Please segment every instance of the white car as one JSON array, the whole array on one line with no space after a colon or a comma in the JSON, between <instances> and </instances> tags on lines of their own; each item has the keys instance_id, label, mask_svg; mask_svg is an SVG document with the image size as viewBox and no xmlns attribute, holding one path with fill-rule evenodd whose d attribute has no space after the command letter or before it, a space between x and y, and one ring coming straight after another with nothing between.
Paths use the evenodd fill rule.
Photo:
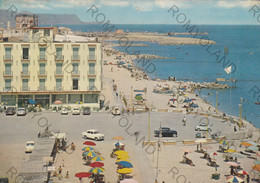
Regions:
<instances>
[{"instance_id":1,"label":"white car","mask_svg":"<svg viewBox=\"0 0 260 183\"><path fill-rule=\"evenodd\" d=\"M18 117L19 116L25 116L26 114L26 109L24 108L18 108L16 113Z\"/></svg>"},{"instance_id":2,"label":"white car","mask_svg":"<svg viewBox=\"0 0 260 183\"><path fill-rule=\"evenodd\" d=\"M207 129L210 133L212 131L210 127L208 126L207 128L207 124L205 124L201 123L203 124L198 124L195 128L196 131L207 131Z\"/></svg>"},{"instance_id":3,"label":"white car","mask_svg":"<svg viewBox=\"0 0 260 183\"><path fill-rule=\"evenodd\" d=\"M103 133L102 135L98 130L92 129L90 130L89 130L86 132L82 132L82 134L83 138L88 139L86 138L90 139L93 139L97 141L98 140L104 140L105 137Z\"/></svg>"},{"instance_id":4,"label":"white car","mask_svg":"<svg viewBox=\"0 0 260 183\"><path fill-rule=\"evenodd\" d=\"M72 114L75 115L80 115L80 108L78 107L74 107L72 110Z\"/></svg>"},{"instance_id":5,"label":"white car","mask_svg":"<svg viewBox=\"0 0 260 183\"><path fill-rule=\"evenodd\" d=\"M61 115L68 115L68 111L67 108L63 107L65 108L62 108L61 113Z\"/></svg>"},{"instance_id":6,"label":"white car","mask_svg":"<svg viewBox=\"0 0 260 183\"><path fill-rule=\"evenodd\" d=\"M34 149L35 145L34 147L35 143L34 141L27 141L26 144L25 152L27 153L31 153Z\"/></svg>"}]
</instances>

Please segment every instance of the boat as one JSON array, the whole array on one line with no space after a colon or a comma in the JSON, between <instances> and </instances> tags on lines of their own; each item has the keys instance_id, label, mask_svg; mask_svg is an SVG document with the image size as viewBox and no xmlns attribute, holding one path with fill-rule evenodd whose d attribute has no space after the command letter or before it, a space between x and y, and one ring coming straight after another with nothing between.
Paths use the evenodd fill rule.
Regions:
<instances>
[{"instance_id":1,"label":"boat","mask_svg":"<svg viewBox=\"0 0 260 183\"><path fill-rule=\"evenodd\" d=\"M260 105L260 102L255 102L256 105Z\"/></svg>"}]
</instances>

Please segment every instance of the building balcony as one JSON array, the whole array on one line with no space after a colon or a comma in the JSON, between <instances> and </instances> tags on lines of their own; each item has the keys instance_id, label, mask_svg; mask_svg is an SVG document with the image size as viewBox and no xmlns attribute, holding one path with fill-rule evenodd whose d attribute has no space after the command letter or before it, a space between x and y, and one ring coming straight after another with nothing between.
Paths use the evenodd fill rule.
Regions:
<instances>
[{"instance_id":1,"label":"building balcony","mask_svg":"<svg viewBox=\"0 0 260 183\"><path fill-rule=\"evenodd\" d=\"M72 71L71 74L72 77L79 77L80 75L80 71Z\"/></svg>"},{"instance_id":2,"label":"building balcony","mask_svg":"<svg viewBox=\"0 0 260 183\"><path fill-rule=\"evenodd\" d=\"M89 86L88 89L90 91L98 91L96 87L97 86Z\"/></svg>"},{"instance_id":3,"label":"building balcony","mask_svg":"<svg viewBox=\"0 0 260 183\"><path fill-rule=\"evenodd\" d=\"M54 55L55 57L55 61L64 61L64 56L58 55Z\"/></svg>"},{"instance_id":4,"label":"building balcony","mask_svg":"<svg viewBox=\"0 0 260 183\"><path fill-rule=\"evenodd\" d=\"M54 87L54 91L64 91L63 87L61 86L59 87Z\"/></svg>"},{"instance_id":5,"label":"building balcony","mask_svg":"<svg viewBox=\"0 0 260 183\"><path fill-rule=\"evenodd\" d=\"M12 62L13 61L13 57L8 55L4 55L3 58L4 61L7 62Z\"/></svg>"},{"instance_id":6,"label":"building balcony","mask_svg":"<svg viewBox=\"0 0 260 183\"><path fill-rule=\"evenodd\" d=\"M39 86L38 89L38 91L47 91L47 87L45 86Z\"/></svg>"},{"instance_id":7,"label":"building balcony","mask_svg":"<svg viewBox=\"0 0 260 183\"><path fill-rule=\"evenodd\" d=\"M96 73L98 72L94 71L89 71L87 73L89 78L90 77L96 77Z\"/></svg>"},{"instance_id":8,"label":"building balcony","mask_svg":"<svg viewBox=\"0 0 260 183\"><path fill-rule=\"evenodd\" d=\"M97 60L97 56L88 56L88 61L96 61Z\"/></svg>"},{"instance_id":9,"label":"building balcony","mask_svg":"<svg viewBox=\"0 0 260 183\"><path fill-rule=\"evenodd\" d=\"M21 86L21 91L29 91L30 90L29 86L25 87L24 85L22 88Z\"/></svg>"},{"instance_id":10,"label":"building balcony","mask_svg":"<svg viewBox=\"0 0 260 183\"><path fill-rule=\"evenodd\" d=\"M13 72L11 71L4 71L3 74L4 77L12 77L13 76Z\"/></svg>"},{"instance_id":11,"label":"building balcony","mask_svg":"<svg viewBox=\"0 0 260 183\"><path fill-rule=\"evenodd\" d=\"M74 61L80 61L80 56L78 55L72 55L71 60Z\"/></svg>"},{"instance_id":12,"label":"building balcony","mask_svg":"<svg viewBox=\"0 0 260 183\"><path fill-rule=\"evenodd\" d=\"M30 56L26 55L22 55L21 58L22 61L30 61Z\"/></svg>"},{"instance_id":13,"label":"building balcony","mask_svg":"<svg viewBox=\"0 0 260 183\"><path fill-rule=\"evenodd\" d=\"M38 61L47 61L47 57L45 56L38 56Z\"/></svg>"},{"instance_id":14,"label":"building balcony","mask_svg":"<svg viewBox=\"0 0 260 183\"><path fill-rule=\"evenodd\" d=\"M30 77L30 71L24 72L22 71L21 73L21 77Z\"/></svg>"},{"instance_id":15,"label":"building balcony","mask_svg":"<svg viewBox=\"0 0 260 183\"><path fill-rule=\"evenodd\" d=\"M55 77L63 77L63 71L55 71L54 73Z\"/></svg>"},{"instance_id":16,"label":"building balcony","mask_svg":"<svg viewBox=\"0 0 260 183\"><path fill-rule=\"evenodd\" d=\"M45 71L38 71L38 77L47 77L47 72Z\"/></svg>"}]
</instances>

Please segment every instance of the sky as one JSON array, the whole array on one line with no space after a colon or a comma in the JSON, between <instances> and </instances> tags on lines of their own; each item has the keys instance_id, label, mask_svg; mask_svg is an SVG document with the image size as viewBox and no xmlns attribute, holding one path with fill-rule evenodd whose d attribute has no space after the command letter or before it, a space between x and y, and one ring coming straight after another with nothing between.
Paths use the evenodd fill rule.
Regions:
<instances>
[{"instance_id":1,"label":"sky","mask_svg":"<svg viewBox=\"0 0 260 183\"><path fill-rule=\"evenodd\" d=\"M46 13L57 14L76 14L84 22L98 22L109 21L114 24L178 24L183 21L185 22L190 20L192 24L249 24L260 25L260 0L179 0L173 1L175 0L0 0L0 9L8 9L12 4L16 7L18 12ZM254 10L249 11L253 6L255 11L257 11L254 18ZM168 10L174 6L174 16L172 10ZM93 10L95 12L92 17ZM92 10L88 11L91 8L92 6Z\"/></svg>"}]
</instances>

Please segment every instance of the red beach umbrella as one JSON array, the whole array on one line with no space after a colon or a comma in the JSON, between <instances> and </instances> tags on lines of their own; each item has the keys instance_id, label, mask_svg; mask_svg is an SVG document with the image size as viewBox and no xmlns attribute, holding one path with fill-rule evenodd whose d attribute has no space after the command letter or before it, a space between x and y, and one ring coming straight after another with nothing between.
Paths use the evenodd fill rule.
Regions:
<instances>
[{"instance_id":1,"label":"red beach umbrella","mask_svg":"<svg viewBox=\"0 0 260 183\"><path fill-rule=\"evenodd\" d=\"M94 142L90 141L86 141L82 144L85 145L96 146L96 144Z\"/></svg>"},{"instance_id":2,"label":"red beach umbrella","mask_svg":"<svg viewBox=\"0 0 260 183\"><path fill-rule=\"evenodd\" d=\"M248 175L248 172L244 171L245 170L240 170L238 173L242 175Z\"/></svg>"},{"instance_id":3,"label":"red beach umbrella","mask_svg":"<svg viewBox=\"0 0 260 183\"><path fill-rule=\"evenodd\" d=\"M104 163L100 162L94 162L89 165L89 166L94 168L99 167L103 167L104 165Z\"/></svg>"},{"instance_id":4,"label":"red beach umbrella","mask_svg":"<svg viewBox=\"0 0 260 183\"><path fill-rule=\"evenodd\" d=\"M79 178L83 178L90 177L92 174L88 172L79 172L81 173L77 173L76 172L75 177Z\"/></svg>"}]
</instances>

